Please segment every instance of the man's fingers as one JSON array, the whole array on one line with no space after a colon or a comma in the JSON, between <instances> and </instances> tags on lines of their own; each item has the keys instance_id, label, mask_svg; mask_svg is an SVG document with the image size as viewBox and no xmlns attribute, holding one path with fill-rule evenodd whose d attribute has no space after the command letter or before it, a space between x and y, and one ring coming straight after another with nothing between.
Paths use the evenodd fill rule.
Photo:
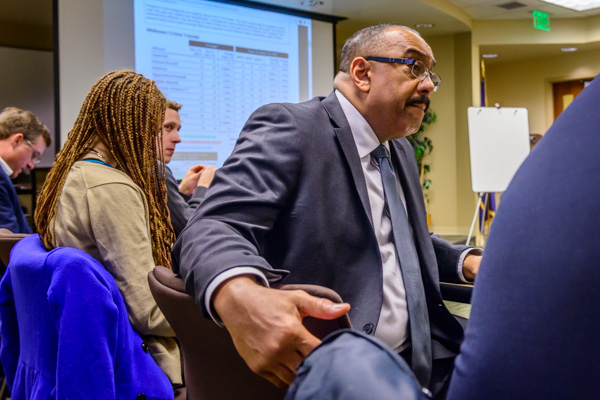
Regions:
<instances>
[{"instance_id":1,"label":"man's fingers","mask_svg":"<svg viewBox=\"0 0 600 400\"><path fill-rule=\"evenodd\" d=\"M287 386L291 385L296 375L295 365L296 366L300 362L296 362L292 370L288 365L282 364L280 364L279 373L280 373L279 377L283 383Z\"/></svg>"},{"instance_id":2,"label":"man's fingers","mask_svg":"<svg viewBox=\"0 0 600 400\"><path fill-rule=\"evenodd\" d=\"M277 367L259 374L261 376L268 380L277 387L284 388L290 386L295 378L296 374L295 366L293 370L287 365L283 364L279 364Z\"/></svg>"},{"instance_id":3,"label":"man's fingers","mask_svg":"<svg viewBox=\"0 0 600 400\"><path fill-rule=\"evenodd\" d=\"M287 332L283 331L280 337L274 342L274 346L269 349L269 353L275 357L271 359L277 363L274 365L270 366L277 369L283 366L289 371L278 374L280 378L287 382L290 380L284 378L287 376L292 379L295 374L296 368L301 361L316 347L322 342L319 339L310 333L301 323L301 321L297 321L294 329Z\"/></svg>"},{"instance_id":4,"label":"man's fingers","mask_svg":"<svg viewBox=\"0 0 600 400\"><path fill-rule=\"evenodd\" d=\"M327 299L313 296L306 294L306 296L302 295L299 296L296 304L302 318L309 316L321 319L335 319L347 313L350 309L350 305L347 303L335 303Z\"/></svg>"},{"instance_id":5,"label":"man's fingers","mask_svg":"<svg viewBox=\"0 0 600 400\"><path fill-rule=\"evenodd\" d=\"M199 172L205 168L206 167L202 164L198 164L189 168L188 171Z\"/></svg>"},{"instance_id":6,"label":"man's fingers","mask_svg":"<svg viewBox=\"0 0 600 400\"><path fill-rule=\"evenodd\" d=\"M290 385L296 376L296 367L301 362L304 357L299 351L290 350L289 351L281 352L278 357L271 359L270 362L265 359L265 364L261 364L255 365L253 371L278 387L285 387Z\"/></svg>"},{"instance_id":7,"label":"man's fingers","mask_svg":"<svg viewBox=\"0 0 600 400\"><path fill-rule=\"evenodd\" d=\"M276 375L274 373L270 372L265 372L261 374L258 374L270 382L275 386L281 388L283 388L289 386L289 384L287 384Z\"/></svg>"},{"instance_id":8,"label":"man's fingers","mask_svg":"<svg viewBox=\"0 0 600 400\"><path fill-rule=\"evenodd\" d=\"M279 364L275 366L273 370L277 375L278 379L279 379L287 386L291 385L296 375L296 371L297 367L304 358L310 351L304 354L298 349L295 351L291 350L291 351L285 353L286 358L281 358ZM314 338L318 344L320 344L320 340ZM311 349L315 347L314 345ZM309 335L311 334L307 332Z\"/></svg>"},{"instance_id":9,"label":"man's fingers","mask_svg":"<svg viewBox=\"0 0 600 400\"><path fill-rule=\"evenodd\" d=\"M316 337L309 332L303 325L302 327L305 333L300 339L297 343L296 348L298 356L299 354L299 359L294 366L294 370L303 358L304 358L315 348L321 344L321 340Z\"/></svg>"}]
</instances>

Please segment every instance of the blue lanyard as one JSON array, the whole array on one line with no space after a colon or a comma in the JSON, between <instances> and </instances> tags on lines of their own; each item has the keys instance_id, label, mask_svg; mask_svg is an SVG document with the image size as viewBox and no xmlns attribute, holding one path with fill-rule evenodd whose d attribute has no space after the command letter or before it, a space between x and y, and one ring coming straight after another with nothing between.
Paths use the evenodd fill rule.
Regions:
<instances>
[{"instance_id":1,"label":"blue lanyard","mask_svg":"<svg viewBox=\"0 0 600 400\"><path fill-rule=\"evenodd\" d=\"M114 168L113 166L107 163L97 159L86 158L88 159L82 159L82 161L85 161L99 164L104 165L109 167Z\"/></svg>"}]
</instances>

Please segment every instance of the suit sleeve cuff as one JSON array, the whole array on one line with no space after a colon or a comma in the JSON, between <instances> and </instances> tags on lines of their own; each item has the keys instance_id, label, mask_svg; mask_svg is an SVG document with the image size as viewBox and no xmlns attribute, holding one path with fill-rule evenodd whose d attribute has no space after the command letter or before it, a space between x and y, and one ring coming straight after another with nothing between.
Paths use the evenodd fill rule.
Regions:
<instances>
[{"instance_id":1,"label":"suit sleeve cuff","mask_svg":"<svg viewBox=\"0 0 600 400\"><path fill-rule=\"evenodd\" d=\"M262 271L253 267L235 267L223 272L215 277L209 284L205 293L205 302L204 306L212 320L219 326L224 327L224 324L220 320L213 307L212 306L212 298L215 291L222 283L231 278L242 275L253 275L258 283L266 287L269 287L268 279Z\"/></svg>"}]
</instances>

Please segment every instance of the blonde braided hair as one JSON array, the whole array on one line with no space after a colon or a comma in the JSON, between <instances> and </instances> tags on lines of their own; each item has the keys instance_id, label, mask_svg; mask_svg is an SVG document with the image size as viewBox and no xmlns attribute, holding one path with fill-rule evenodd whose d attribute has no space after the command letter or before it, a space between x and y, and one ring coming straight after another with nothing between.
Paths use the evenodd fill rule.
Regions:
<instances>
[{"instance_id":1,"label":"blonde braided hair","mask_svg":"<svg viewBox=\"0 0 600 400\"><path fill-rule=\"evenodd\" d=\"M150 222L153 257L156 265L171 266L170 251L175 238L167 205L167 193L165 181L165 168L161 166L163 159L162 141L157 139L164 119L166 104L166 100L153 81L129 70L112 71L100 78L88 92L73 128L70 132L62 150L56 157L54 164L47 177L40 193L34 218L37 230L47 248L56 248L54 225L61 193L71 166L84 155L96 139L100 139L110 151L112 158L117 161L115 167L127 174L146 195L150 212Z\"/></svg>"}]
</instances>

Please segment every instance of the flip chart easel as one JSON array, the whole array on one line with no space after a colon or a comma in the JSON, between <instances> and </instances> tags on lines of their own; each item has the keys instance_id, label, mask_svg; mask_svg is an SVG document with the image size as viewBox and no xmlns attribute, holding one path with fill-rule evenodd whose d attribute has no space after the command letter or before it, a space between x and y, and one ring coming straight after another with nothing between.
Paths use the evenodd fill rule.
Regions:
<instances>
[{"instance_id":1,"label":"flip chart easel","mask_svg":"<svg viewBox=\"0 0 600 400\"><path fill-rule=\"evenodd\" d=\"M529 137L528 114L527 109L523 108L489 107L468 107L468 120L472 189L479 196L468 238L467 245L470 241L484 193L504 192L519 167L529 153Z\"/></svg>"}]
</instances>

